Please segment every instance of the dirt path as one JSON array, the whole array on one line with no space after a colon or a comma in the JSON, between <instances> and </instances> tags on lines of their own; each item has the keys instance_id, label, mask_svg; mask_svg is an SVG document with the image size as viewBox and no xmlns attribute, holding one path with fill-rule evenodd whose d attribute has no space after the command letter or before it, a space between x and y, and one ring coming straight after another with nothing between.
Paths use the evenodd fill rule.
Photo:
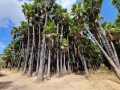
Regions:
<instances>
[{"instance_id":1,"label":"dirt path","mask_svg":"<svg viewBox=\"0 0 120 90\"><path fill-rule=\"evenodd\" d=\"M0 90L120 90L120 84L118 82L114 82L114 81L109 79L105 77L107 79L102 78L101 80L99 76L96 77L99 79L93 78L92 78L89 80L87 80L84 76L80 75L73 75L75 74L65 76L61 78L52 77L51 80L47 80L47 81L45 80L44 82L38 83L35 82L36 78L36 76L30 77L32 78L28 78L25 76L21 76L21 73L11 72L7 70L4 70L0 71Z\"/></svg>"}]
</instances>

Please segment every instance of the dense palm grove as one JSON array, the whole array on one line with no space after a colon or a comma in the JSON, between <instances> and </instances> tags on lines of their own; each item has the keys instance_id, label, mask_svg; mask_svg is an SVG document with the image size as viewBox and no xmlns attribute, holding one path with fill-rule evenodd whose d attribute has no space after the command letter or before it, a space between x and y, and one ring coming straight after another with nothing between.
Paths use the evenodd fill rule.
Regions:
<instances>
[{"instance_id":1,"label":"dense palm grove","mask_svg":"<svg viewBox=\"0 0 120 90\"><path fill-rule=\"evenodd\" d=\"M20 26L18 27L14 27L11 33L13 40L9 46L5 49L4 53L3 58L5 61L5 67L8 68L13 69L17 68L18 72L21 68L22 70L22 75L28 74L26 76L31 77L34 73L37 77L37 81L43 81L45 78L49 80L52 75L56 75L57 77L61 77L68 74L73 73L79 73L80 71L84 71L85 73L86 78L89 78L89 70L91 69L95 70L99 69L100 65L103 64L110 69L114 70L119 79L120 79L120 38L120 21L120 14L119 16L120 8L120 4L119 0L113 0L112 3L118 10L118 16L114 23L112 23L106 22L101 24L100 20L103 19L102 15L100 14L103 2L103 0L84 0L76 5L76 4L73 5L70 13L67 12L67 9L61 8L63 7L55 3L55 0L34 0L33 4L24 3L24 5L22 5L22 10L28 22L22 21Z\"/></svg>"}]
</instances>

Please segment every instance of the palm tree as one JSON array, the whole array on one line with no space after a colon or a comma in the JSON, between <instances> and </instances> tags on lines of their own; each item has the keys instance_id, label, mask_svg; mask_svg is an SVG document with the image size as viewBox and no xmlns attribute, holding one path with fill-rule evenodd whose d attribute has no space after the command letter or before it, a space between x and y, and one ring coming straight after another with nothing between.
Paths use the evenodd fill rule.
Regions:
<instances>
[{"instance_id":1,"label":"palm tree","mask_svg":"<svg viewBox=\"0 0 120 90\"><path fill-rule=\"evenodd\" d=\"M92 38L99 47L102 52L105 56L114 69L118 77L119 79L120 77L120 72L118 68L112 60L105 51L94 37L87 27L86 26L85 24L86 29Z\"/></svg>"},{"instance_id":2,"label":"palm tree","mask_svg":"<svg viewBox=\"0 0 120 90\"><path fill-rule=\"evenodd\" d=\"M72 11L75 11L76 10L76 12L73 13L74 14L74 16L78 15L77 17L78 17L78 21L79 21L79 19L82 19L82 20L80 20L80 21L84 21L85 20L85 18L80 18L84 16L84 17L88 15L85 12L88 11L90 7L88 7L86 8L86 4L89 6L89 3L87 2L85 4L82 4L80 3L80 4L78 4L78 7L75 6L74 4L74 6L76 9L73 9ZM92 20L90 21L90 23L93 23L97 19L97 16L96 15L98 15L98 13L101 11L98 11L98 9L101 10L96 6L97 4L99 4L99 6L102 4L102 0L100 1L100 4L99 1L96 2L96 1L92 3L92 5L93 7L91 9L93 9L93 10L91 10L94 16L93 17L96 18L96 19L94 19L94 21ZM110 64L112 64L114 67L113 62L111 62L109 61L110 57L108 57L108 55L105 55L106 54L107 54L105 51L104 52L102 51L104 55L106 56L106 58L108 59L108 61L110 62ZM92 35L92 38L95 37L91 33L87 27L86 24L84 24L85 27L87 31L90 34L90 37ZM106 39L106 41L108 44L107 39L105 38L105 35L103 31L103 28L101 26L99 22L100 29L102 29L102 34L104 34L103 36L104 36L104 38ZM100 46L99 48L101 49L102 48L103 51L103 49L95 38L93 39L96 40L95 42L97 43L98 46ZM117 72L116 67L114 68L116 71L118 75L119 78L119 73ZM79 13L83 16L79 16ZM74 13L76 13L75 15ZM96 4L96 5L93 4ZM81 11L79 12L79 11ZM91 16L90 17L91 18ZM84 23L82 22L82 23ZM110 48L109 49L110 50ZM87 0L86 0L87 1ZM88 4L87 4L88 3ZM83 6L84 5L84 6ZM101 7L100 7L101 8ZM81 10L80 10L81 9ZM88 31L89 31L89 32ZM98 45L99 44L99 45Z\"/></svg>"},{"instance_id":3,"label":"palm tree","mask_svg":"<svg viewBox=\"0 0 120 90\"><path fill-rule=\"evenodd\" d=\"M67 39L63 38L62 37L61 44L61 49L63 53L63 75L67 74L66 65L66 60L65 55L67 52L69 45L69 43Z\"/></svg>"},{"instance_id":4,"label":"palm tree","mask_svg":"<svg viewBox=\"0 0 120 90\"><path fill-rule=\"evenodd\" d=\"M62 6L55 4L53 8L52 15L53 13L53 18L54 22L58 25L56 25L57 27L57 33L59 33L60 23L61 13L60 13L62 9ZM56 44L57 48L57 72L56 76L59 77L60 75L60 74L59 70L60 72L59 67L59 51L60 53L59 46L59 35L56 42L57 42L57 46Z\"/></svg>"},{"instance_id":5,"label":"palm tree","mask_svg":"<svg viewBox=\"0 0 120 90\"><path fill-rule=\"evenodd\" d=\"M25 3L23 4L25 5L22 5L23 10L22 8L22 10L24 14L25 15L27 20L28 20L28 37L27 44L26 57L25 63L23 71L23 76L26 72L27 64L29 59L30 51L30 30L29 32L30 26L29 27L30 21L29 22L30 17L30 11L31 9L29 4Z\"/></svg>"},{"instance_id":6,"label":"palm tree","mask_svg":"<svg viewBox=\"0 0 120 90\"><path fill-rule=\"evenodd\" d=\"M118 59L112 58L110 57L102 47L95 38L89 30L87 26L86 25L85 23L84 25L87 31L96 43L99 47L102 52L105 56L114 69L118 77L120 77L119 69L115 64L112 59L116 60L115 61ZM94 20L97 20L98 25L100 29L102 32L103 38L105 38L105 42L107 43L108 47L108 48L110 51L110 53L114 52L112 51L108 41L105 34L103 29L98 19L98 16L95 16L97 18ZM100 2L98 1L92 4L99 4L100 7L102 4L102 2L101 4L102 0L101 1L101 2ZM97 10L93 11L94 14L98 15L98 14L100 11L98 12L95 11ZM95 8L97 9L96 6ZM94 22L95 24L95 21ZM90 23L91 23L91 22L90 21ZM96 14L96 13L97 13L97 14Z\"/></svg>"},{"instance_id":7,"label":"palm tree","mask_svg":"<svg viewBox=\"0 0 120 90\"><path fill-rule=\"evenodd\" d=\"M16 56L15 53L16 55L15 50L15 46L14 42L17 37L17 36L19 29L20 28L14 27L13 26L13 31L12 29L11 34L13 38L13 59L11 63L11 69L14 65L14 61L16 60Z\"/></svg>"},{"instance_id":8,"label":"palm tree","mask_svg":"<svg viewBox=\"0 0 120 90\"><path fill-rule=\"evenodd\" d=\"M44 25L43 29L44 27L43 32L42 44L40 58L40 62L39 71L37 77L37 81L43 81L44 80L43 73L43 64L45 53L45 33L48 19L49 14L51 10L53 3L52 5L50 4L54 2L51 2L51 0L47 1L46 0L45 7L42 8L45 9L45 21Z\"/></svg>"},{"instance_id":9,"label":"palm tree","mask_svg":"<svg viewBox=\"0 0 120 90\"><path fill-rule=\"evenodd\" d=\"M120 32L120 25L119 27L120 16L118 15L117 19L113 24L107 23L105 23L101 24L100 21L102 17L100 13L103 1L104 0L83 0L83 2L78 3L78 5L74 4L71 13L69 14L66 9L63 9L62 6L56 4L54 0L34 0L34 4L29 4L25 3L22 7L23 8L22 10L28 21L26 22L21 22L21 26L13 28L12 32L11 33L13 37L13 41L11 43L5 51L4 55L4 59L6 59L6 65L9 66L8 63L12 64L11 65L11 68L18 68L18 72L22 67L23 69L23 75L27 72L29 77L31 77L34 71L37 76L37 81L43 81L46 75L46 79L50 79L51 76L55 74L59 77L71 73L69 72L74 72L78 73L82 70L84 70L86 79L87 78L89 78L89 74L88 69L90 69L89 65L92 65L92 69L94 70L98 69L99 65L96 64L101 63L100 60L102 57L104 55L109 63L113 68L119 78L120 78L120 71L119 66L120 68L119 57L120 57L119 53L120 47L119 48L120 42L120 36L119 38ZM119 2L117 2L113 0L113 4L117 7L119 12ZM99 62L95 61L96 58Z\"/></svg>"},{"instance_id":10,"label":"palm tree","mask_svg":"<svg viewBox=\"0 0 120 90\"><path fill-rule=\"evenodd\" d=\"M51 58L51 48L52 50L54 43L54 41L53 36L54 38L57 34L56 30L54 29L56 29L55 24L51 21L49 21L47 26L46 29L46 37L48 49L48 61L47 65L48 63L47 74L47 79L50 79L50 72Z\"/></svg>"},{"instance_id":11,"label":"palm tree","mask_svg":"<svg viewBox=\"0 0 120 90\"><path fill-rule=\"evenodd\" d=\"M42 25L41 19L42 21L42 17L41 17L44 13L45 12L44 9L44 4L43 0L34 0L34 4L38 7L36 7L36 12L37 14L36 15L37 21L36 21L38 25L39 41L38 44L38 53L37 51L38 55L37 60L36 72L36 76L38 74L39 66L40 59L40 55L41 41L41 25L42 27L41 23Z\"/></svg>"},{"instance_id":12,"label":"palm tree","mask_svg":"<svg viewBox=\"0 0 120 90\"><path fill-rule=\"evenodd\" d=\"M19 48L22 48L20 52L20 58L18 66L18 72L21 66L21 64L24 64L25 62L25 46L26 48L25 44L27 43L24 43L28 40L27 39L26 35L27 36L26 34L28 30L27 31L28 23L23 21L21 22L21 26L19 26L19 28L18 35L21 41L20 42L21 44L20 45L21 47Z\"/></svg>"},{"instance_id":13,"label":"palm tree","mask_svg":"<svg viewBox=\"0 0 120 90\"><path fill-rule=\"evenodd\" d=\"M63 37L64 38L65 29L64 31L64 29L66 25L68 17L67 9L62 9L61 12L61 27L60 36L60 40L61 42ZM62 77L63 73L63 63L62 65L63 62L63 58L62 60L63 54L61 50L60 53L60 74ZM64 55L64 57L65 57L65 56ZM64 69L65 69L65 68L64 67Z\"/></svg>"},{"instance_id":14,"label":"palm tree","mask_svg":"<svg viewBox=\"0 0 120 90\"><path fill-rule=\"evenodd\" d=\"M7 48L5 49L4 54L2 58L4 61L5 59L5 67L10 69L12 67L10 65L12 61L11 62L13 53L12 51L13 47L12 44L9 44Z\"/></svg>"},{"instance_id":15,"label":"palm tree","mask_svg":"<svg viewBox=\"0 0 120 90\"><path fill-rule=\"evenodd\" d=\"M32 50L30 54L29 64L28 77L31 77L32 76L33 68L33 62L34 56L35 42L35 26L34 28L35 23L34 19L35 11L35 5L33 4L29 4L28 6L30 9L29 14L30 12L30 19L29 19L31 24L32 24L33 31L32 32L33 36L32 34L33 38L32 36Z\"/></svg>"},{"instance_id":16,"label":"palm tree","mask_svg":"<svg viewBox=\"0 0 120 90\"><path fill-rule=\"evenodd\" d=\"M110 42L112 50L113 50L112 56L114 57L113 60L115 64L116 64L119 69L120 67L120 65L117 53L115 49L115 47L113 43L114 39L110 32L113 31L117 30L111 25L113 24L110 23L104 23L104 27L103 25L104 29L105 31L106 29L106 37L107 37L109 42ZM114 58L115 58L115 59L114 60Z\"/></svg>"}]
</instances>

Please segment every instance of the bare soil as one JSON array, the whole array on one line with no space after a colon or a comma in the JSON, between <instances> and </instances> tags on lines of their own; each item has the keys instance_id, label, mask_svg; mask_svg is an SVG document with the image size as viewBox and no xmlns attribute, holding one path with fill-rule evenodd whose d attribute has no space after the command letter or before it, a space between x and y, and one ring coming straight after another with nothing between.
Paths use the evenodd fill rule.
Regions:
<instances>
[{"instance_id":1,"label":"bare soil","mask_svg":"<svg viewBox=\"0 0 120 90\"><path fill-rule=\"evenodd\" d=\"M84 77L84 75L78 74L77 75L75 74L67 75L63 77L59 78L57 78L54 76L49 80L45 80L44 82L36 83L36 76L33 75L31 78L28 78L26 75L24 76L21 75L21 72L12 71L8 70L4 70L0 71L0 90L120 90L120 82L113 73L107 72L105 72L97 71L97 73L93 73L91 74L91 78L89 80Z\"/></svg>"}]
</instances>

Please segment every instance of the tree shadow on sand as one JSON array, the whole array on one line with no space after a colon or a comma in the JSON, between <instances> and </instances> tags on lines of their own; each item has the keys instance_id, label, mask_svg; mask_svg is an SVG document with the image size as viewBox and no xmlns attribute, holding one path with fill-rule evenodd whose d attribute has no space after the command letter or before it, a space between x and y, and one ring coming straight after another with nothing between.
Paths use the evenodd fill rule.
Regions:
<instances>
[{"instance_id":1,"label":"tree shadow on sand","mask_svg":"<svg viewBox=\"0 0 120 90\"><path fill-rule=\"evenodd\" d=\"M75 75L80 75L84 76L85 72L84 71L80 71L80 72L75 73Z\"/></svg>"},{"instance_id":2,"label":"tree shadow on sand","mask_svg":"<svg viewBox=\"0 0 120 90\"><path fill-rule=\"evenodd\" d=\"M4 82L0 82L0 90L5 89L6 89L11 86L12 82L13 81L8 81Z\"/></svg>"},{"instance_id":3,"label":"tree shadow on sand","mask_svg":"<svg viewBox=\"0 0 120 90\"><path fill-rule=\"evenodd\" d=\"M8 75L2 74L0 72L0 77L3 77Z\"/></svg>"}]
</instances>

